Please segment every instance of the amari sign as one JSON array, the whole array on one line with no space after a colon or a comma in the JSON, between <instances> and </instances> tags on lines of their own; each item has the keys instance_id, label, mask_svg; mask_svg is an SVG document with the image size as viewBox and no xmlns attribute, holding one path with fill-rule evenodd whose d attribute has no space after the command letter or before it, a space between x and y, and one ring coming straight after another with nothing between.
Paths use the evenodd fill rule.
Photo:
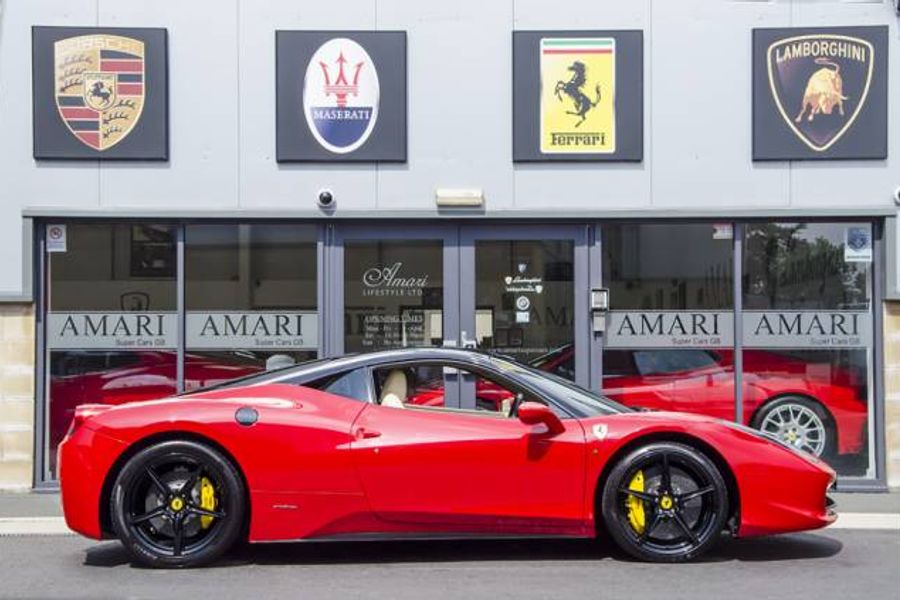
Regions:
<instances>
[{"instance_id":1,"label":"amari sign","mask_svg":"<svg viewBox=\"0 0 900 600\"><path fill-rule=\"evenodd\" d=\"M868 348L872 343L872 325L870 312L849 310L823 311L744 311L741 318L742 342L745 348L780 348L811 349ZM611 311L608 316L606 346L611 348L679 348L728 347L734 344L734 314L730 311Z\"/></svg>"},{"instance_id":2,"label":"amari sign","mask_svg":"<svg viewBox=\"0 0 900 600\"><path fill-rule=\"evenodd\" d=\"M177 346L177 315L172 312L149 313L139 312L74 312L68 313L50 312L47 319L47 345L53 349L128 350L138 350L174 348Z\"/></svg>"},{"instance_id":3,"label":"amari sign","mask_svg":"<svg viewBox=\"0 0 900 600\"><path fill-rule=\"evenodd\" d=\"M611 311L608 316L606 343L607 347L616 348L680 348L717 347L733 345L734 322L732 311Z\"/></svg>"},{"instance_id":4,"label":"amari sign","mask_svg":"<svg viewBox=\"0 0 900 600\"><path fill-rule=\"evenodd\" d=\"M887 125L888 27L803 28L805 29L755 29L753 36L753 158L758 159L887 158Z\"/></svg>"},{"instance_id":5,"label":"amari sign","mask_svg":"<svg viewBox=\"0 0 900 600\"><path fill-rule=\"evenodd\" d=\"M289 350L316 349L318 345L318 319L316 311L296 312L188 312L186 316L186 346L192 349L220 349L231 350L237 348L257 350Z\"/></svg>"}]
</instances>

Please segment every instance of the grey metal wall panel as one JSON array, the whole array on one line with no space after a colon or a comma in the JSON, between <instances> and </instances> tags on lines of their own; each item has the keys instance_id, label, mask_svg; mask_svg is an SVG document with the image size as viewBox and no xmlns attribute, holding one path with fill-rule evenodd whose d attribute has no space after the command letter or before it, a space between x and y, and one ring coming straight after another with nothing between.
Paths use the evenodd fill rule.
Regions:
<instances>
[{"instance_id":1,"label":"grey metal wall panel","mask_svg":"<svg viewBox=\"0 0 900 600\"><path fill-rule=\"evenodd\" d=\"M324 165L304 164L278 164L275 159L275 29L376 29L376 4L370 0L348 0L339 3L295 2L240 3L238 48L235 53L240 75L238 93L240 107L239 138L239 194L241 207L251 209L259 207L304 210L316 209L317 191L322 188L330 188L333 192L338 210L369 210L376 206L376 166L369 164Z\"/></svg>"},{"instance_id":2,"label":"grey metal wall panel","mask_svg":"<svg viewBox=\"0 0 900 600\"><path fill-rule=\"evenodd\" d=\"M437 187L471 187L484 189L487 205L493 209L511 206L513 201L512 189L510 91L512 5L508 2L485 2L481 0L459 0L455 2L410 2L406 0L378 0L378 29L408 29L408 162L404 165L380 165L378 171L378 208L408 208L417 209L434 207L434 192Z\"/></svg>"},{"instance_id":3,"label":"grey metal wall panel","mask_svg":"<svg viewBox=\"0 0 900 600\"><path fill-rule=\"evenodd\" d=\"M169 163L143 163L132 165L103 163L99 168L100 202L102 206L178 206L187 204L200 207L225 207L238 205L238 170L237 33L237 0L217 0L214 4L206 2L182 2L170 5L130 0L101 0L99 4L98 24L105 26L130 25L168 28L169 82Z\"/></svg>"},{"instance_id":4,"label":"grey metal wall panel","mask_svg":"<svg viewBox=\"0 0 900 600\"><path fill-rule=\"evenodd\" d=\"M0 23L0 166L0 265L0 293L17 296L22 293L23 266L21 208L29 204L68 207L96 207L99 200L96 163L74 165L52 162L37 164L32 157L31 26L35 24L49 25L96 24L96 2L92 0L49 0L44 2L5 2Z\"/></svg>"},{"instance_id":5,"label":"grey metal wall panel","mask_svg":"<svg viewBox=\"0 0 900 600\"><path fill-rule=\"evenodd\" d=\"M24 207L60 207L61 211L152 209L160 214L188 210L211 215L220 210L269 211L273 218L311 213L319 188L331 187L337 200L337 214L376 210L395 220L408 212L433 215L436 187L481 187L485 192L488 210L568 211L594 215L656 212L660 218L689 214L711 216L737 211L810 212L838 209L896 210L890 194L900 183L900 77L890 77L889 159L808 165L785 162L752 164L750 138L751 32L754 27L887 24L890 28L890 64L900 65L897 16L890 3L777 1L773 2L578 0L560 6L542 1L426 3L409 0L350 0L341 3L204 1L146 4L137 0L99 0L79 0L48 0L40 2L6 2L0 26L0 158L4 182L0 196L0 294L21 293L21 217ZM171 160L167 165L143 163L97 167L96 163L34 162L31 157L30 32L31 25L97 25L164 27L169 28ZM279 165L275 164L274 35L275 29L383 29L408 31L409 163L402 165ZM511 30L556 29L644 29L645 46L645 156L642 164L566 165L511 165ZM212 105L197 98L214 88Z\"/></svg>"}]
</instances>

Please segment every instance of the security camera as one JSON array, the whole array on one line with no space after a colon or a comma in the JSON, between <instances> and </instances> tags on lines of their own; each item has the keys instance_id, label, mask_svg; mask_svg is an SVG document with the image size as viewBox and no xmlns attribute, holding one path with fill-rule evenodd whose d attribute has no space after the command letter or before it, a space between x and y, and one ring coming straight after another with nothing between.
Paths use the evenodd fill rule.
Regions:
<instances>
[{"instance_id":1,"label":"security camera","mask_svg":"<svg viewBox=\"0 0 900 600\"><path fill-rule=\"evenodd\" d=\"M894 201L896 205L900 206L900 187L898 187L894 190L893 197ZM897 1L900 2L900 0Z\"/></svg>"},{"instance_id":2,"label":"security camera","mask_svg":"<svg viewBox=\"0 0 900 600\"><path fill-rule=\"evenodd\" d=\"M318 193L317 201L320 208L326 209L330 209L334 207L335 201L334 196L331 190L327 189L321 189Z\"/></svg>"}]
</instances>

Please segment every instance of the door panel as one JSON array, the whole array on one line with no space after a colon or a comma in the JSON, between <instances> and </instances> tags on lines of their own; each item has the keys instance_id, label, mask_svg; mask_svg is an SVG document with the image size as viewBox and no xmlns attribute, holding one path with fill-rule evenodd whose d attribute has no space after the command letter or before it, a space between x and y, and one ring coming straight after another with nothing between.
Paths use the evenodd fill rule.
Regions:
<instances>
[{"instance_id":1,"label":"door panel","mask_svg":"<svg viewBox=\"0 0 900 600\"><path fill-rule=\"evenodd\" d=\"M579 528L584 517L584 433L578 421L566 420L564 433L551 435L512 418L431 408L397 408L370 404L355 423L353 453L371 508L381 518L398 523L470 531L524 532L570 532Z\"/></svg>"}]
</instances>

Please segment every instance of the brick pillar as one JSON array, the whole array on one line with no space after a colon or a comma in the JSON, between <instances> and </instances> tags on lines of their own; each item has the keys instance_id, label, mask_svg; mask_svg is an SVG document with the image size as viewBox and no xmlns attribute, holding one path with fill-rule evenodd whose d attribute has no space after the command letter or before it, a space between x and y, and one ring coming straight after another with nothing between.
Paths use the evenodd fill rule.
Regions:
<instances>
[{"instance_id":1,"label":"brick pillar","mask_svg":"<svg viewBox=\"0 0 900 600\"><path fill-rule=\"evenodd\" d=\"M34 351L34 310L31 304L0 304L0 490L29 490L33 485L34 435Z\"/></svg>"},{"instance_id":2,"label":"brick pillar","mask_svg":"<svg viewBox=\"0 0 900 600\"><path fill-rule=\"evenodd\" d=\"M900 488L900 302L893 301L886 301L884 315L884 353L885 401L886 450L887 484L893 488Z\"/></svg>"}]
</instances>

